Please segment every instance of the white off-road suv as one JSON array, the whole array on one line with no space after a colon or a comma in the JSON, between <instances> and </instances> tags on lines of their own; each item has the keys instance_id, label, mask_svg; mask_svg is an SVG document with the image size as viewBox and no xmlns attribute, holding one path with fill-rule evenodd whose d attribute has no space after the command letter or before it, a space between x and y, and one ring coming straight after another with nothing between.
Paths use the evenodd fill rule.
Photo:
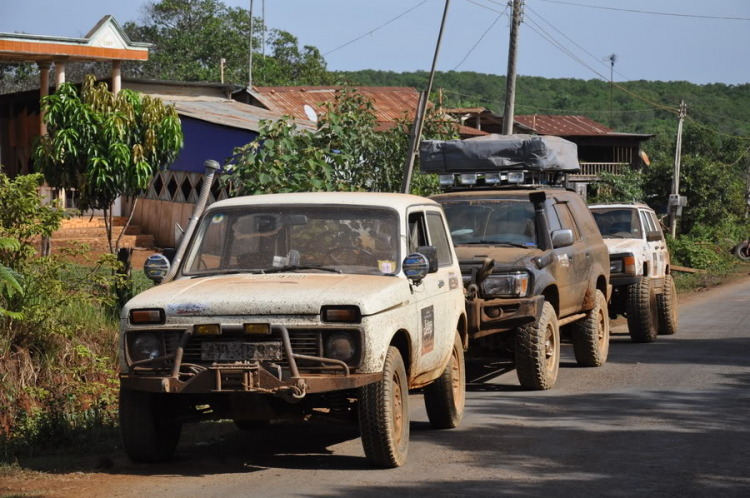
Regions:
<instances>
[{"instance_id":1,"label":"white off-road suv","mask_svg":"<svg viewBox=\"0 0 750 498\"><path fill-rule=\"evenodd\" d=\"M134 461L157 461L169 458L175 450L183 421L233 418L240 428L255 428L276 420L306 421L314 418L358 419L365 455L377 466L396 467L406 461L409 437L409 389L423 387L427 413L433 426L450 429L460 423L464 408L465 388L463 351L467 341L464 299L459 265L448 232L442 208L434 201L411 195L367 193L304 193L242 197L213 203L204 213L173 263L177 265L175 279L139 294L126 305L121 316L120 353L120 424L125 451ZM163 255L154 255L147 263L147 273L157 280L174 269Z\"/></svg>"},{"instance_id":2,"label":"white off-road suv","mask_svg":"<svg viewBox=\"0 0 750 498\"><path fill-rule=\"evenodd\" d=\"M610 280L613 290L609 308L611 317L623 314L627 317L629 333L634 342L653 342L658 334L669 335L676 333L678 327L676 289L671 275L669 254L664 236L654 210L642 203L627 204L598 204L589 206L610 253Z\"/></svg>"}]
</instances>

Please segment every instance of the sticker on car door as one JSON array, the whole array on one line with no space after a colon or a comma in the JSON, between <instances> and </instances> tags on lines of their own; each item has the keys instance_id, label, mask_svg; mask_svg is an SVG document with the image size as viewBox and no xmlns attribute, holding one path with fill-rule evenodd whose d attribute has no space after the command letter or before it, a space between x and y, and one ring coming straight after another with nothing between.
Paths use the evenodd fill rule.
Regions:
<instances>
[{"instance_id":1,"label":"sticker on car door","mask_svg":"<svg viewBox=\"0 0 750 498\"><path fill-rule=\"evenodd\" d=\"M434 347L434 308L432 305L421 310L421 326L422 348L422 355L426 354L432 351Z\"/></svg>"}]
</instances>

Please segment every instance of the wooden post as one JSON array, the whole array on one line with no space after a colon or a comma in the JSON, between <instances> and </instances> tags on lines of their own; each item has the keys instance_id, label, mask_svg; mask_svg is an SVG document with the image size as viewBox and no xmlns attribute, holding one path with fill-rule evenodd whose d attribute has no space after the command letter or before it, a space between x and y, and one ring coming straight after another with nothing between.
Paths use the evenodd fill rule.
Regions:
<instances>
[{"instance_id":1,"label":"wooden post","mask_svg":"<svg viewBox=\"0 0 750 498\"><path fill-rule=\"evenodd\" d=\"M680 109L678 126L676 144L675 158L672 188L672 194L679 196L680 176L680 166L681 156L682 136L683 124L687 108L684 100L682 100L680 104ZM670 232L672 237L676 239L677 213L678 206L672 205L670 208Z\"/></svg>"},{"instance_id":2,"label":"wooden post","mask_svg":"<svg viewBox=\"0 0 750 498\"><path fill-rule=\"evenodd\" d=\"M117 60L112 60L112 92L116 95L121 89L121 61Z\"/></svg>"},{"instance_id":3,"label":"wooden post","mask_svg":"<svg viewBox=\"0 0 750 498\"><path fill-rule=\"evenodd\" d=\"M40 72L40 100L45 97L49 95L49 82L50 62L39 62L38 65ZM44 121L44 116L40 109L40 135L47 135L47 127Z\"/></svg>"},{"instance_id":4,"label":"wooden post","mask_svg":"<svg viewBox=\"0 0 750 498\"><path fill-rule=\"evenodd\" d=\"M521 18L522 0L513 0L513 10L511 26L509 49L507 74L505 106L503 118L502 134L509 135L513 133L514 111L516 76L516 67L518 34Z\"/></svg>"}]
</instances>

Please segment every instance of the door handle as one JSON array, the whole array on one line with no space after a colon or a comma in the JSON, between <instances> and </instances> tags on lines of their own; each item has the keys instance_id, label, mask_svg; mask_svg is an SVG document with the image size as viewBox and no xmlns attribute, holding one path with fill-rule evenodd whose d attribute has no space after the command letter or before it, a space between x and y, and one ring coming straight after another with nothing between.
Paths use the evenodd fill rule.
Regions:
<instances>
[{"instance_id":1,"label":"door handle","mask_svg":"<svg viewBox=\"0 0 750 498\"><path fill-rule=\"evenodd\" d=\"M443 280L439 280L438 283L438 287L441 288L445 285L444 281Z\"/></svg>"}]
</instances>

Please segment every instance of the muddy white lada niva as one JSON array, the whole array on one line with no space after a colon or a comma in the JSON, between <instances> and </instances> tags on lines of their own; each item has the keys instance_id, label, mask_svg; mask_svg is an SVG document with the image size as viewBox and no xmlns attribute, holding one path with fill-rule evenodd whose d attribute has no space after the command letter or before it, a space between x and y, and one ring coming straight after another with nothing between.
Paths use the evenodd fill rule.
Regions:
<instances>
[{"instance_id":1,"label":"muddy white lada niva","mask_svg":"<svg viewBox=\"0 0 750 498\"><path fill-rule=\"evenodd\" d=\"M427 199L411 195L366 193L306 193L249 196L216 202L203 213L192 234L186 233L183 254L170 262L163 254L150 257L145 271L157 281L169 272L175 279L139 294L126 305L121 316L120 353L120 422L124 449L134 461L158 461L170 458L178 442L182 423L210 419L233 419L241 429L253 429L278 420L303 421L319 418L358 421L365 454L377 466L396 467L406 460L409 437L409 389L423 387L429 422L437 428L455 428L462 419L465 393L463 352L467 339L461 274L440 205Z\"/></svg>"}]
</instances>

